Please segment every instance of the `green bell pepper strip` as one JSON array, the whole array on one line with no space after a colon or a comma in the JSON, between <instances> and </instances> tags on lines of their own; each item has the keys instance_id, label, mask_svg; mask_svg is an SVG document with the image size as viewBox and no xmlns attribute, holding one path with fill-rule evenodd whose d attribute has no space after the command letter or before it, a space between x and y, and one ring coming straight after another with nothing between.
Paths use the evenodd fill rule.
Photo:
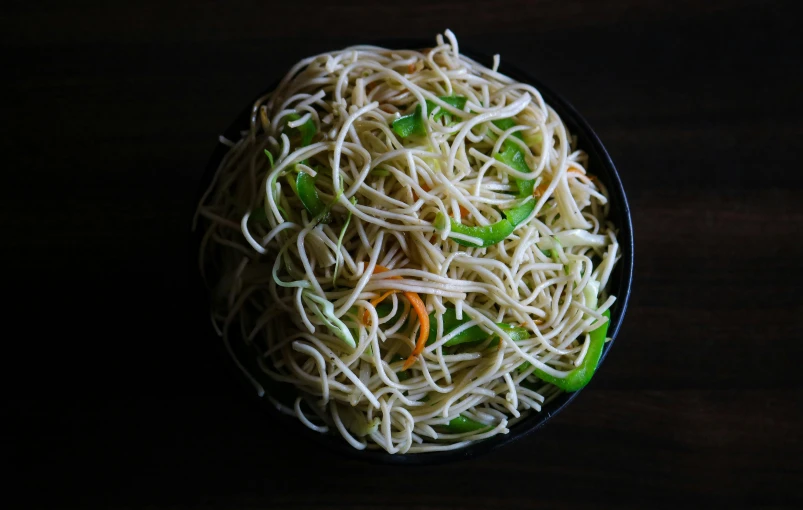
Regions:
<instances>
[{"instance_id":1,"label":"green bell pepper strip","mask_svg":"<svg viewBox=\"0 0 803 510\"><path fill-rule=\"evenodd\" d=\"M316 132L316 126L310 117L304 124L295 128L286 127L285 132L291 135L297 133L301 135L301 142L300 146L304 147L310 144ZM296 113L292 113L286 116L288 122L299 120L302 117Z\"/></svg>"},{"instance_id":2,"label":"green bell pepper strip","mask_svg":"<svg viewBox=\"0 0 803 510\"><path fill-rule=\"evenodd\" d=\"M421 136L426 136L426 129L423 118L420 105L417 105L414 113L400 117L391 124L392 130L400 137L405 138L412 135Z\"/></svg>"},{"instance_id":3,"label":"green bell pepper strip","mask_svg":"<svg viewBox=\"0 0 803 510\"><path fill-rule=\"evenodd\" d=\"M465 96L456 96L439 96L440 100L458 109L462 110L465 106L467 99ZM447 120L451 121L451 113L442 109L432 116L433 120L438 120L443 117L447 117ZM427 108L430 113L439 105L426 99Z\"/></svg>"},{"instance_id":4,"label":"green bell pepper strip","mask_svg":"<svg viewBox=\"0 0 803 510\"><path fill-rule=\"evenodd\" d=\"M420 103L413 113L399 118L394 121L391 126L394 132L400 137L405 138L412 135L421 136L426 136L426 127ZM466 105L467 98L463 96L439 96L440 100L456 108L461 109ZM442 117L448 115L451 121L451 113L440 109L432 118L437 121ZM431 101L426 100L427 109L430 114L438 105Z\"/></svg>"},{"instance_id":5,"label":"green bell pepper strip","mask_svg":"<svg viewBox=\"0 0 803 510\"><path fill-rule=\"evenodd\" d=\"M528 218L535 208L536 201L531 199L520 205L504 211L505 218L490 225L469 227L450 217L451 231L460 234L477 238L481 240L480 244L461 239L452 239L459 244L471 247L487 247L502 241L510 235L518 225ZM505 141L501 152L495 155L495 159L522 173L529 173L531 169L527 166L524 151L516 144ZM532 196L536 180L517 180L518 194L519 198L528 198ZM512 118L491 121L494 125L501 129L506 130L516 125ZM434 224L436 230L443 230L445 226L445 216L441 213L437 213ZM521 132L516 132L511 135L523 140Z\"/></svg>"},{"instance_id":6,"label":"green bell pepper strip","mask_svg":"<svg viewBox=\"0 0 803 510\"><path fill-rule=\"evenodd\" d=\"M561 378L550 375L537 368L534 372L537 377L546 382L551 383L563 390L569 392L577 391L583 388L591 379L597 368L605 342L608 328L610 321L610 312L607 310L601 314L609 319L607 322L591 332L589 336L590 345L582 362L579 366L571 371L565 376Z\"/></svg>"},{"instance_id":7,"label":"green bell pepper strip","mask_svg":"<svg viewBox=\"0 0 803 510\"><path fill-rule=\"evenodd\" d=\"M443 345L449 347L465 343L480 342L489 338L489 334L481 329L477 324L463 331L456 335ZM447 308L442 317L444 335L467 323L472 320L467 315L458 320L456 316L456 312L454 308ZM525 328L517 327L502 323L496 325L508 333L514 341L517 341L529 338L529 332ZM437 337L437 326L435 312L430 313L430 330L427 345L434 343ZM498 335L493 335L494 340L491 345L497 345L499 340Z\"/></svg>"},{"instance_id":8,"label":"green bell pepper strip","mask_svg":"<svg viewBox=\"0 0 803 510\"><path fill-rule=\"evenodd\" d=\"M315 178L303 172L298 172L295 182L290 181L289 183L299 197L303 205L314 219L320 216L319 222L323 223L329 223L331 218L326 206L320 198L315 187ZM291 128L285 127L285 132L291 134L299 133L301 137L300 147L304 147L310 144L316 132L316 127L311 118L303 124L295 128ZM301 118L297 113L292 113L287 116L288 122L292 122ZM302 160L299 164L308 164L308 160Z\"/></svg>"},{"instance_id":9,"label":"green bell pepper strip","mask_svg":"<svg viewBox=\"0 0 803 510\"><path fill-rule=\"evenodd\" d=\"M516 170L523 173L529 173L531 170L527 165L524 151L515 143L511 143L504 141L501 153L495 154L495 159L504 163ZM519 191L519 195L521 198L532 196L535 184L535 180L520 180L516 180ZM506 130L511 128L516 125L512 118L492 121L494 125L501 129ZM511 135L523 141L523 136L519 130Z\"/></svg>"},{"instance_id":10,"label":"green bell pepper strip","mask_svg":"<svg viewBox=\"0 0 803 510\"><path fill-rule=\"evenodd\" d=\"M296 191L304 206L313 218L321 216L320 222L328 224L331 219L326 206L319 196L315 184L315 178L304 172L298 172L296 179Z\"/></svg>"},{"instance_id":11,"label":"green bell pepper strip","mask_svg":"<svg viewBox=\"0 0 803 510\"><path fill-rule=\"evenodd\" d=\"M481 342L488 339L490 335L476 325L462 331L443 345L449 347L465 343ZM448 307L443 315L443 331L447 334L455 329L471 320L467 315L458 321L454 308ZM520 341L531 337L528 329L498 322L497 326L506 331L514 341ZM437 335L436 312L429 313L430 327L428 339L426 345L430 345L436 341ZM377 316L381 319L387 316L392 311L392 304L385 302L376 305ZM388 323L395 324L401 317L404 309L399 306L394 316ZM498 335L492 335L492 341L488 346L496 346L499 340Z\"/></svg>"},{"instance_id":12,"label":"green bell pepper strip","mask_svg":"<svg viewBox=\"0 0 803 510\"><path fill-rule=\"evenodd\" d=\"M446 425L444 427L449 433L464 433L476 431L492 427L461 415L459 415L453 419Z\"/></svg>"},{"instance_id":13,"label":"green bell pepper strip","mask_svg":"<svg viewBox=\"0 0 803 510\"><path fill-rule=\"evenodd\" d=\"M376 308L378 318L381 319L389 315L392 310L392 303L384 302L377 305ZM396 314L388 321L392 324L395 324L401 317L404 310L402 306L397 306Z\"/></svg>"},{"instance_id":14,"label":"green bell pepper strip","mask_svg":"<svg viewBox=\"0 0 803 510\"><path fill-rule=\"evenodd\" d=\"M408 371L398 371L400 372L396 372L399 382L402 382L409 379L411 377ZM405 361L403 360L407 359L403 357L398 355L396 355L392 358L391 362Z\"/></svg>"},{"instance_id":15,"label":"green bell pepper strip","mask_svg":"<svg viewBox=\"0 0 803 510\"><path fill-rule=\"evenodd\" d=\"M451 239L460 245L472 247L487 247L502 241L506 238L513 232L515 228L511 222L506 218L486 226L467 226L458 221L453 218L449 217L448 220L451 224L451 232L457 233L476 238L480 240L479 244L466 240L454 238ZM433 223L434 229L441 231L445 229L447 218L442 212L438 212Z\"/></svg>"}]
</instances>

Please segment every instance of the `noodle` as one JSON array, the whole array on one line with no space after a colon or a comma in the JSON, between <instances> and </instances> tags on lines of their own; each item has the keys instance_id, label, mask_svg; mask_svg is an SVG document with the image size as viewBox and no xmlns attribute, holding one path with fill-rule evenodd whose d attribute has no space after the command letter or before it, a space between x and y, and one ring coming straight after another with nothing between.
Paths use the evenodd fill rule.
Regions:
<instances>
[{"instance_id":1,"label":"noodle","mask_svg":"<svg viewBox=\"0 0 803 510\"><path fill-rule=\"evenodd\" d=\"M452 450L501 433L554 398L561 390L541 377L566 377L590 355L590 335L608 319L603 314L616 300L605 291L619 252L614 225L607 221L608 191L587 171L587 155L573 145L566 126L535 89L500 74L497 54L490 69L460 54L457 39L448 29L432 49L417 51L358 46L305 59L292 68L275 89L253 104L249 128L237 142L219 137L228 150L200 202L194 221L204 230L199 263L213 297L212 322L238 366L275 407L318 433L338 433L353 447L408 453ZM287 403L272 396L264 378L295 385L299 394ZM263 374L251 374L234 354L231 343L243 341ZM490 240L487 229L509 225L502 238ZM409 122L414 134L400 134L401 122ZM474 424L474 430L458 428L458 418ZM532 196L516 195L531 182ZM420 332L427 313L431 322ZM419 296L425 311L411 299ZM523 217L511 220L518 209Z\"/></svg>"}]
</instances>

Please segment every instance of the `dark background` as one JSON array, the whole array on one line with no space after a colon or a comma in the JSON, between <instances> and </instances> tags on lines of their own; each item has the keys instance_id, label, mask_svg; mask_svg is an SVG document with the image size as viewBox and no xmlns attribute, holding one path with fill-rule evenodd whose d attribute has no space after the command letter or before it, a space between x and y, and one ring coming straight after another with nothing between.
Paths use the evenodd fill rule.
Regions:
<instances>
[{"instance_id":1,"label":"dark background","mask_svg":"<svg viewBox=\"0 0 803 510\"><path fill-rule=\"evenodd\" d=\"M803 292L803 174L800 157L803 122L800 21L793 2L693 1L535 2L450 0L426 4L366 2L140 2L135 3L11 2L0 13L3 65L2 249L6 272L3 279L2 427L5 507L82 506L170 508L482 508L497 507L578 508L803 507L803 386L801 377ZM506 448L466 463L423 468L372 466L325 452L276 427L233 378L197 302L189 229L203 170L219 134L254 96L305 55L378 39L429 37L446 28L455 31L462 47L494 53L535 75L574 104L597 131L617 165L631 203L636 242L636 270L632 303L614 349L588 389L544 429Z\"/></svg>"}]
</instances>

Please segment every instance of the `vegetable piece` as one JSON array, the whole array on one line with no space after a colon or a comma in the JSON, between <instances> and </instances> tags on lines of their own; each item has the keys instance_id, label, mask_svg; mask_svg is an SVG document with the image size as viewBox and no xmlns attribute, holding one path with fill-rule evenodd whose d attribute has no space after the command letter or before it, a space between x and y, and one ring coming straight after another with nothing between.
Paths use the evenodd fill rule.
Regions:
<instances>
[{"instance_id":1,"label":"vegetable piece","mask_svg":"<svg viewBox=\"0 0 803 510\"><path fill-rule=\"evenodd\" d=\"M514 228L528 218L529 216L535 208L537 202L534 200L530 200L521 205L510 209L504 212L507 220L511 223Z\"/></svg>"},{"instance_id":2,"label":"vegetable piece","mask_svg":"<svg viewBox=\"0 0 803 510\"><path fill-rule=\"evenodd\" d=\"M466 226L450 217L451 231L460 234L480 239L482 243L478 244L463 239L451 238L456 242L464 246L477 247L487 247L502 241L506 238L513 232L514 228L513 224L509 220L504 219L486 226ZM447 218L440 211L436 216L433 225L437 231L445 230Z\"/></svg>"},{"instance_id":3,"label":"vegetable piece","mask_svg":"<svg viewBox=\"0 0 803 510\"><path fill-rule=\"evenodd\" d=\"M500 119L492 121L493 124L500 129L505 131L517 125L512 118L503 118L505 119ZM523 136L521 132L517 131L511 135L523 140Z\"/></svg>"},{"instance_id":4,"label":"vegetable piece","mask_svg":"<svg viewBox=\"0 0 803 510\"><path fill-rule=\"evenodd\" d=\"M609 320L590 333L589 340L591 343L581 364L562 378L559 378L546 373L538 368L534 372L537 377L546 382L551 383L565 391L571 392L580 390L590 381L597 368L605 341L610 320L610 311L606 310L603 314Z\"/></svg>"},{"instance_id":5,"label":"vegetable piece","mask_svg":"<svg viewBox=\"0 0 803 510\"><path fill-rule=\"evenodd\" d=\"M410 378L411 377L408 371L400 371L395 373L396 374L400 382L404 381ZM399 355L394 355L391 361L392 363L404 360L404 359L406 359Z\"/></svg>"},{"instance_id":6,"label":"vegetable piece","mask_svg":"<svg viewBox=\"0 0 803 510\"><path fill-rule=\"evenodd\" d=\"M506 331L513 341L518 342L530 338L531 334L526 328L502 323L497 323L497 326ZM494 339L490 342L489 347L494 347L498 345L500 340L499 335L494 335Z\"/></svg>"},{"instance_id":7,"label":"vegetable piece","mask_svg":"<svg viewBox=\"0 0 803 510\"><path fill-rule=\"evenodd\" d=\"M486 226L467 226L450 217L451 231L460 234L480 239L482 243L478 244L463 239L451 238L457 243L464 246L477 247L487 247L502 241L508 237L515 229L515 227L527 218L535 208L536 202L531 199L520 206L504 211L506 218ZM440 211L436 216L433 226L439 231L444 230L446 218Z\"/></svg>"},{"instance_id":8,"label":"vegetable piece","mask_svg":"<svg viewBox=\"0 0 803 510\"><path fill-rule=\"evenodd\" d=\"M397 290L389 290L383 294L371 300L370 304L376 308L382 301L391 295L400 292ZM370 315L368 310L365 310L363 316L362 320L363 324L368 325L369 323Z\"/></svg>"},{"instance_id":9,"label":"vegetable piece","mask_svg":"<svg viewBox=\"0 0 803 510\"><path fill-rule=\"evenodd\" d=\"M356 436L363 437L371 434L377 430L381 422L380 417L375 417L368 421L364 416L359 413L354 412L350 410L345 410L340 416L343 423L350 432Z\"/></svg>"},{"instance_id":10,"label":"vegetable piece","mask_svg":"<svg viewBox=\"0 0 803 510\"><path fill-rule=\"evenodd\" d=\"M477 325L475 325L463 331L456 335L443 345L448 347L465 343L479 342L488 339L491 335L483 330ZM463 319L458 320L454 308L448 307L442 316L444 336L472 320L470 317L464 316ZM512 337L514 341L517 341L529 338L529 332L524 328L513 326L506 324L496 324L501 328L505 330ZM435 312L430 314L430 328L427 343L429 345L435 342L437 337L437 329ZM493 335L494 340L491 345L496 345L499 340L498 335Z\"/></svg>"},{"instance_id":11,"label":"vegetable piece","mask_svg":"<svg viewBox=\"0 0 803 510\"><path fill-rule=\"evenodd\" d=\"M477 247L487 247L502 241L510 235L515 228L530 216L535 208L537 202L531 199L520 205L504 211L505 219L486 226L469 227L451 218L451 231L460 234L477 238L483 242L478 244L463 239L451 238L456 242L464 246ZM514 169L523 173L529 173L530 169L526 163L525 153L517 144L505 141L501 152L495 155L496 159ZM535 180L517 180L518 194L519 198L528 199L533 196L535 185ZM494 125L501 129L506 130L516 125L513 119L508 118L492 121ZM433 226L438 230L445 229L445 216L441 213L437 214ZM523 140L521 133L517 131L511 135Z\"/></svg>"},{"instance_id":12,"label":"vegetable piece","mask_svg":"<svg viewBox=\"0 0 803 510\"><path fill-rule=\"evenodd\" d=\"M374 299L370 302L372 306L376 307L385 299L391 295L400 292L397 290L390 290ZM374 274L388 271L388 269L383 266L376 265L373 272ZM362 319L363 324L368 325L370 316L368 310L365 310ZM398 280L403 278L397 276L393 276L388 279L393 279Z\"/></svg>"},{"instance_id":13,"label":"vegetable piece","mask_svg":"<svg viewBox=\"0 0 803 510\"><path fill-rule=\"evenodd\" d=\"M459 415L453 419L446 425L443 427L451 433L466 433L492 427L461 415Z\"/></svg>"},{"instance_id":14,"label":"vegetable piece","mask_svg":"<svg viewBox=\"0 0 803 510\"><path fill-rule=\"evenodd\" d=\"M421 136L426 136L426 127L423 120L420 105L417 105L414 113L399 118L394 121L391 126L394 132L400 137L405 138L412 135Z\"/></svg>"},{"instance_id":15,"label":"vegetable piece","mask_svg":"<svg viewBox=\"0 0 803 510\"><path fill-rule=\"evenodd\" d=\"M314 218L319 218L320 223L329 223L331 220L326 207L320 199L314 185L315 183L315 178L303 172L299 172L295 182L295 190L301 200L303 205ZM304 124L295 128L285 127L285 132L291 135L299 134L301 136L300 147L304 147L310 144L316 132L316 127L312 119L308 119ZM287 116L287 122L297 121L302 117L296 113L292 113ZM271 154L266 152L273 166L273 159ZM300 164L307 164L308 160L301 160ZM293 184L291 181L291 188Z\"/></svg>"},{"instance_id":16,"label":"vegetable piece","mask_svg":"<svg viewBox=\"0 0 803 510\"><path fill-rule=\"evenodd\" d=\"M267 149L264 149L264 152L269 160L270 164L270 168L272 168L274 165L274 159L271 152Z\"/></svg>"},{"instance_id":17,"label":"vegetable piece","mask_svg":"<svg viewBox=\"0 0 803 510\"><path fill-rule=\"evenodd\" d=\"M456 96L439 96L440 100L458 109L462 110L465 106L467 99L465 96ZM441 109L431 117L436 121L443 117L447 118L447 121L451 122L452 116L450 112ZM427 110L431 113L438 105L432 101L426 100Z\"/></svg>"},{"instance_id":18,"label":"vegetable piece","mask_svg":"<svg viewBox=\"0 0 803 510\"><path fill-rule=\"evenodd\" d=\"M583 290L583 294L585 298L585 306L588 308L593 310L597 308L598 304L598 297L600 282L590 278Z\"/></svg>"},{"instance_id":19,"label":"vegetable piece","mask_svg":"<svg viewBox=\"0 0 803 510\"><path fill-rule=\"evenodd\" d=\"M304 147L310 144L316 132L316 125L310 117L304 124L295 128L285 127L285 132L290 135L300 134L301 138L300 146ZM299 120L302 117L296 113L287 114L287 122L291 122Z\"/></svg>"},{"instance_id":20,"label":"vegetable piece","mask_svg":"<svg viewBox=\"0 0 803 510\"><path fill-rule=\"evenodd\" d=\"M317 295L310 290L302 290L302 296L309 306L315 315L319 317L332 332L336 336L342 340L352 348L356 348L356 343L348 327L338 318L334 315L334 308L331 302Z\"/></svg>"},{"instance_id":21,"label":"vegetable piece","mask_svg":"<svg viewBox=\"0 0 803 510\"><path fill-rule=\"evenodd\" d=\"M296 191L304 206L314 219L320 217L320 223L330 223L331 217L328 213L327 207L319 197L315 184L315 178L304 172L299 172L296 179Z\"/></svg>"},{"instance_id":22,"label":"vegetable piece","mask_svg":"<svg viewBox=\"0 0 803 510\"><path fill-rule=\"evenodd\" d=\"M425 346L430 326L429 317L426 312L426 307L418 294L414 292L405 291L403 293L410 303L413 309L416 313L419 319L420 326L418 339L414 348L410 356L405 362L403 366L403 370L407 370L412 365L423 350ZM388 271L388 268L376 264L373 272L374 274ZM386 294L381 297L380 301L386 297L391 294ZM398 277L390 277L393 279L402 279ZM367 321L364 314L363 318L366 323Z\"/></svg>"},{"instance_id":23,"label":"vegetable piece","mask_svg":"<svg viewBox=\"0 0 803 510\"><path fill-rule=\"evenodd\" d=\"M407 370L416 360L423 350L425 346L430 326L429 317L426 312L426 307L417 293L411 292L405 292L404 294L407 298L418 316L420 324L419 335L416 345L411 354L405 362L403 366L403 370Z\"/></svg>"},{"instance_id":24,"label":"vegetable piece","mask_svg":"<svg viewBox=\"0 0 803 510\"><path fill-rule=\"evenodd\" d=\"M349 209L347 217L339 235L337 244L336 249L336 257L335 268L333 274L333 286L337 287L336 282L339 275L339 265L341 256L340 251L345 233L349 225L352 215L352 211ZM357 202L356 197L352 197L350 201L354 206Z\"/></svg>"},{"instance_id":25,"label":"vegetable piece","mask_svg":"<svg viewBox=\"0 0 803 510\"><path fill-rule=\"evenodd\" d=\"M599 234L592 234L586 231L578 229L570 229L572 230L561 231L550 237L544 237L536 243L540 249L548 249L554 247L555 242L566 248L577 246L602 247L606 244L606 237Z\"/></svg>"},{"instance_id":26,"label":"vegetable piece","mask_svg":"<svg viewBox=\"0 0 803 510\"><path fill-rule=\"evenodd\" d=\"M305 242L309 248L310 252L315 256L318 266L324 268L330 267L336 263L336 260L325 241L325 236L318 227L310 230L305 238Z\"/></svg>"},{"instance_id":27,"label":"vegetable piece","mask_svg":"<svg viewBox=\"0 0 803 510\"><path fill-rule=\"evenodd\" d=\"M388 303L379 303L376 307L378 317L381 319L389 315L392 310L392 304ZM390 319L389 323L395 324L402 316L404 312L403 308L401 306L397 306L396 314Z\"/></svg>"},{"instance_id":28,"label":"vegetable piece","mask_svg":"<svg viewBox=\"0 0 803 510\"><path fill-rule=\"evenodd\" d=\"M425 119L424 120L421 107L419 103L413 113L399 118L394 121L391 126L394 132L400 137L405 138L412 135L423 136L427 134ZM456 108L461 109L466 105L467 98L463 96L439 96L440 100ZM451 122L451 114L441 108L432 118L438 121L441 117L445 117ZM429 115L439 105L426 99L427 108Z\"/></svg>"}]
</instances>

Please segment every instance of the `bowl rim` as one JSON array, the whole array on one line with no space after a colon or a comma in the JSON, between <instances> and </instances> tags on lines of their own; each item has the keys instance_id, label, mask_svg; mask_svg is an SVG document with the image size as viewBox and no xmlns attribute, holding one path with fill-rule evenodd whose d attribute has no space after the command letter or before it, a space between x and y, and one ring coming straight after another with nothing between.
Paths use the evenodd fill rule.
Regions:
<instances>
[{"instance_id":1,"label":"bowl rim","mask_svg":"<svg viewBox=\"0 0 803 510\"><path fill-rule=\"evenodd\" d=\"M602 166L594 172L607 185L612 210L609 216L617 227L621 257L611 276L611 284L617 288L608 334L611 339L604 347L597 370L607 356L620 330L627 310L632 288L634 261L634 242L631 212L620 176L609 154L597 134L583 116L567 100L527 72L512 64L502 61L498 71L517 81L531 85L539 91L545 103L554 109L578 140L578 144L588 155ZM376 464L409 465L433 465L474 458L514 442L535 432L570 404L581 392L562 393L543 407L541 412L531 414L511 427L508 434L494 436L454 450L412 454L390 454L382 450L369 449L355 450L338 435L317 433L299 424L298 420L281 413L266 398L257 396L253 386L232 362L227 362L242 384L269 413L304 439L309 439L346 456ZM236 140L250 120L252 102L278 86L278 78L246 106L223 133L225 137ZM202 196L221 160L230 147L218 141L211 155L199 184L200 189L196 197ZM422 48L429 46L424 39L392 39L375 42L371 45L391 49ZM461 47L460 53L480 63L492 61L486 54ZM199 228L193 235L192 254L196 259L200 246L202 233ZM208 293L199 272L197 279L208 311ZM214 334L210 324L209 332ZM612 218L614 210L617 218Z\"/></svg>"}]
</instances>

